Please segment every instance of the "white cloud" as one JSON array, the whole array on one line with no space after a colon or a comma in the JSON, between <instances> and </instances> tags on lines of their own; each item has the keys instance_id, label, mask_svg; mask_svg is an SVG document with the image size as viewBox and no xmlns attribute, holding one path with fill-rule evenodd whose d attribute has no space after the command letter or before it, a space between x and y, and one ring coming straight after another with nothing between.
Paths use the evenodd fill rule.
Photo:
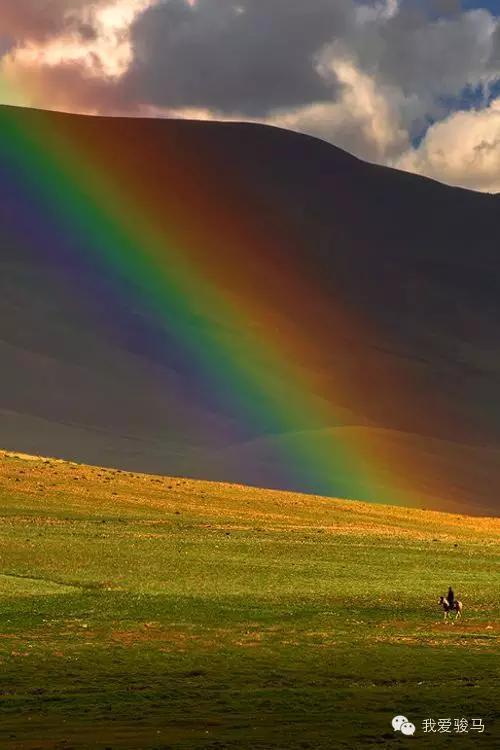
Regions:
<instances>
[{"instance_id":1,"label":"white cloud","mask_svg":"<svg viewBox=\"0 0 500 750\"><path fill-rule=\"evenodd\" d=\"M435 124L428 130L419 148L407 150L399 159L395 160L394 165L404 170L422 174L450 184L468 187L489 192L500 192L500 98L493 101L486 109L455 112L444 120Z\"/></svg>"},{"instance_id":2,"label":"white cloud","mask_svg":"<svg viewBox=\"0 0 500 750\"><path fill-rule=\"evenodd\" d=\"M487 191L500 191L500 99L485 109L449 113L441 100L445 97L459 97L466 86L482 88L486 99L490 85L499 79L500 71L494 45L500 40L500 23L488 12L483 10L461 13L433 22L422 19L417 23L398 17L399 5L396 1L358 8L358 19L350 34L323 49L317 59L317 68L324 79L335 79L341 84L339 95L329 103L313 103L291 111L276 113L269 119L273 123L318 136L369 160L424 174L449 183ZM415 133L425 131L431 118L440 120L431 127L419 148L413 148L411 142Z\"/></svg>"},{"instance_id":3,"label":"white cloud","mask_svg":"<svg viewBox=\"0 0 500 750\"><path fill-rule=\"evenodd\" d=\"M42 42L30 41L14 49L10 57L10 65L29 66L52 66L79 63L87 74L94 74L102 76L119 76L125 73L132 60L132 52L129 33L131 25L135 18L153 2L153 0L110 0L97 6L85 5L78 14L79 25L74 24L60 34L55 35ZM82 37L81 28L84 24L93 31L87 38Z\"/></svg>"}]
</instances>

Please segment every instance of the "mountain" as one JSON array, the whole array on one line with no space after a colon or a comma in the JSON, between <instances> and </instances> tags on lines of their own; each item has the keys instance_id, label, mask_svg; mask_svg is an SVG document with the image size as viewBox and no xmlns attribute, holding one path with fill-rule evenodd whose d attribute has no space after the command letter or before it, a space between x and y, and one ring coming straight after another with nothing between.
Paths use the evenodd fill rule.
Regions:
<instances>
[{"instance_id":1,"label":"mountain","mask_svg":"<svg viewBox=\"0 0 500 750\"><path fill-rule=\"evenodd\" d=\"M0 111L0 447L141 471L180 475L479 514L497 514L500 485L500 257L500 215L497 198L445 186L427 179L368 164L322 141L278 129L250 124L85 117L3 107Z\"/></svg>"}]
</instances>

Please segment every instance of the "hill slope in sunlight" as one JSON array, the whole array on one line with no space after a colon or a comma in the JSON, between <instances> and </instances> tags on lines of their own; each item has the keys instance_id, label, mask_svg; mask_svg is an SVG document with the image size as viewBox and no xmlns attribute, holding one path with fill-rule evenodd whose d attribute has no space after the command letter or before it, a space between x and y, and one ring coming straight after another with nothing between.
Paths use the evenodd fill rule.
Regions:
<instances>
[{"instance_id":1,"label":"hill slope in sunlight","mask_svg":"<svg viewBox=\"0 0 500 750\"><path fill-rule=\"evenodd\" d=\"M0 145L0 444L7 448L132 469L477 513L496 514L500 487L500 349L497 342L500 323L500 216L497 199L364 163L330 145L305 136L256 125L92 118L1 108L0 132L7 133ZM81 205L89 190L96 207L80 215L66 194L81 181ZM143 261L140 237L153 246L157 265L136 262L131 236ZM347 462L328 460L336 452L354 458L367 480L355 483ZM119 188L125 195L132 219L114 196ZM202 283L213 289L212 303Z\"/></svg>"}]
</instances>

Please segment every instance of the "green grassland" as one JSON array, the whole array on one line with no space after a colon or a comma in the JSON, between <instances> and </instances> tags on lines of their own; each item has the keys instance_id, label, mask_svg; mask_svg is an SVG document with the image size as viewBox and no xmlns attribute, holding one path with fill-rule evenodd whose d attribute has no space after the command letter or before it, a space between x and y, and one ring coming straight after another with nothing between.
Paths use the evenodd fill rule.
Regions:
<instances>
[{"instance_id":1,"label":"green grassland","mask_svg":"<svg viewBox=\"0 0 500 750\"><path fill-rule=\"evenodd\" d=\"M498 563L500 521L350 502L213 483L140 475L0 452L0 708L0 748L4 750L45 748L228 749L304 749L432 747L489 748L500 747L500 734L495 715L500 701L498 644L500 587ZM426 734L421 729L424 718L483 718L485 733ZM464 621L445 624L435 601L451 582L464 597ZM414 737L393 734L390 718L402 712L418 726Z\"/></svg>"}]
</instances>

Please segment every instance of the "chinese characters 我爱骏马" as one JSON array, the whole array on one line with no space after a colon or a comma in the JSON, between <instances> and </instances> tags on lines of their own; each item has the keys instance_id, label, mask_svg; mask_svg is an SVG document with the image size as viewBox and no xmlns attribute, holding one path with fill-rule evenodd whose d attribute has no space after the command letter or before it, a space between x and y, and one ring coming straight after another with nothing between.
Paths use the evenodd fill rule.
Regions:
<instances>
[{"instance_id":1,"label":"chinese characters \u6211\u7231\u9a8f\u9a6c","mask_svg":"<svg viewBox=\"0 0 500 750\"><path fill-rule=\"evenodd\" d=\"M463 734L473 732L483 733L485 728L484 722L482 718L475 718L469 719L462 717L453 719L449 718L443 718L437 719L429 718L422 720L422 730L426 733L450 733L454 732L458 734Z\"/></svg>"}]
</instances>

